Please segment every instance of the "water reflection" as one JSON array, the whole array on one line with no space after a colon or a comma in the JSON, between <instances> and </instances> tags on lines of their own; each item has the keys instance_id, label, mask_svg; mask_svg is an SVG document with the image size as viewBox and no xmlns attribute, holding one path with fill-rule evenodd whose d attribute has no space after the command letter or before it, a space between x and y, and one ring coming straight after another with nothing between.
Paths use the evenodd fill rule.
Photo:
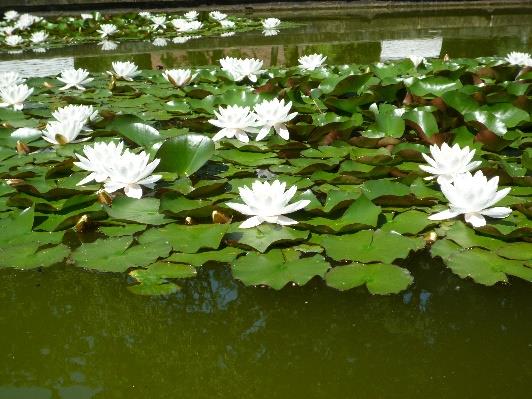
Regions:
<instances>
[{"instance_id":1,"label":"water reflection","mask_svg":"<svg viewBox=\"0 0 532 399\"><path fill-rule=\"evenodd\" d=\"M416 39L394 40L385 40L381 42L381 49L380 60L387 60L402 59L411 57L438 58L440 55L443 41L443 37L435 37L437 38L425 39Z\"/></svg>"}]
</instances>

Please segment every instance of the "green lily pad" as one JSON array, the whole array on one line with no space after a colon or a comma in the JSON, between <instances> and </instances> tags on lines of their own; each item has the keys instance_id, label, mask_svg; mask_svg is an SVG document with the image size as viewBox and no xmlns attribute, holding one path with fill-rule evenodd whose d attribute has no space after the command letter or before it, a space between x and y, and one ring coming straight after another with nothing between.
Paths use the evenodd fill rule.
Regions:
<instances>
[{"instance_id":1,"label":"green lily pad","mask_svg":"<svg viewBox=\"0 0 532 399\"><path fill-rule=\"evenodd\" d=\"M263 224L253 228L245 229L240 229L237 224L232 224L229 233L226 238L230 245L242 245L254 248L260 252L265 252L273 243L297 243L303 241L308 237L309 233L308 231L294 229L289 227L272 224Z\"/></svg>"},{"instance_id":2,"label":"green lily pad","mask_svg":"<svg viewBox=\"0 0 532 399\"><path fill-rule=\"evenodd\" d=\"M413 278L407 269L391 264L378 263L374 264L355 264L335 267L328 272L325 278L327 285L342 291L348 290L365 284L369 292L373 294L385 295L398 293L404 290L413 282Z\"/></svg>"},{"instance_id":3,"label":"green lily pad","mask_svg":"<svg viewBox=\"0 0 532 399\"><path fill-rule=\"evenodd\" d=\"M264 254L260 254L253 252L239 258L233 263L232 268L233 276L247 285L266 285L275 289L279 290L291 282L301 285L305 284L315 276L323 277L330 266L321 255L316 255L306 258L300 258L301 253L291 250L283 250L275 249Z\"/></svg>"},{"instance_id":4,"label":"green lily pad","mask_svg":"<svg viewBox=\"0 0 532 399\"><path fill-rule=\"evenodd\" d=\"M237 248L227 247L219 250L200 252L195 254L179 253L175 253L164 260L166 261L178 263L186 263L196 267L203 266L206 262L228 263L232 263L243 251Z\"/></svg>"},{"instance_id":5,"label":"green lily pad","mask_svg":"<svg viewBox=\"0 0 532 399\"><path fill-rule=\"evenodd\" d=\"M140 223L154 225L161 225L169 222L172 220L166 218L163 214L159 213L160 204L160 200L155 198L146 198L136 199L125 196L121 196L114 199L112 205L106 207L106 211L110 217L119 220L124 220L136 223Z\"/></svg>"},{"instance_id":6,"label":"green lily pad","mask_svg":"<svg viewBox=\"0 0 532 399\"><path fill-rule=\"evenodd\" d=\"M137 284L128 286L128 289L132 292L139 295L168 295L174 293L179 290L179 286L167 279L177 279L190 278L195 276L196 272L195 268L189 265L163 262L157 262L144 269L135 269L128 274L139 282Z\"/></svg>"},{"instance_id":7,"label":"green lily pad","mask_svg":"<svg viewBox=\"0 0 532 399\"><path fill-rule=\"evenodd\" d=\"M215 146L213 141L209 137L197 134L186 134L175 137L171 137L164 142L157 153L157 157L161 159L159 164L157 170L177 173L180 176L190 176L202 167L212 156L215 150Z\"/></svg>"}]
</instances>

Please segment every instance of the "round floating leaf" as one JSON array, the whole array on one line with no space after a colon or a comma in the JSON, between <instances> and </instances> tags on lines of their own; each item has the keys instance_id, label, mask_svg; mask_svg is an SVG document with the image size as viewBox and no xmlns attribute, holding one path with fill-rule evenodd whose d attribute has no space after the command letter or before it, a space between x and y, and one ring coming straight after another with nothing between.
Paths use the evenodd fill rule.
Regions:
<instances>
[{"instance_id":1,"label":"round floating leaf","mask_svg":"<svg viewBox=\"0 0 532 399\"><path fill-rule=\"evenodd\" d=\"M157 130L151 126L146 124L142 119L132 115L121 115L111 122L107 127L107 129L116 131L124 137L147 149L151 148L155 142L161 140L161 136Z\"/></svg>"},{"instance_id":2,"label":"round floating leaf","mask_svg":"<svg viewBox=\"0 0 532 399\"><path fill-rule=\"evenodd\" d=\"M511 243L503 246L497 249L496 253L501 256L505 258L511 259L528 261L532 260L532 243L526 242L514 242L516 243Z\"/></svg>"},{"instance_id":3,"label":"round floating leaf","mask_svg":"<svg viewBox=\"0 0 532 399\"><path fill-rule=\"evenodd\" d=\"M304 285L315 276L319 276L323 277L330 266L321 255L316 255L306 258L300 258L300 253L292 250L281 250L275 249L265 254L260 254L253 252L245 256L238 258L232 266L233 276L247 285L266 285L278 290L282 288L291 281L299 285Z\"/></svg>"},{"instance_id":4,"label":"round floating leaf","mask_svg":"<svg viewBox=\"0 0 532 399\"><path fill-rule=\"evenodd\" d=\"M411 110L413 111L406 112L403 116L403 118L412 122L426 135L430 137L431 136L439 131L436 119L432 113L425 110Z\"/></svg>"},{"instance_id":5,"label":"round floating leaf","mask_svg":"<svg viewBox=\"0 0 532 399\"><path fill-rule=\"evenodd\" d=\"M351 260L364 263L377 262L390 263L399 258L406 258L410 252L424 248L425 242L420 238L413 238L403 236L397 233L381 231L364 230L353 234L339 236L325 235L313 237L313 241L315 241L324 247L328 256L335 260Z\"/></svg>"},{"instance_id":6,"label":"round floating leaf","mask_svg":"<svg viewBox=\"0 0 532 399\"><path fill-rule=\"evenodd\" d=\"M194 254L178 253L173 254L164 260L179 263L187 263L198 267L203 265L208 262L228 263L232 263L243 251L239 249L231 247L227 247L220 250L214 251L210 251L202 252Z\"/></svg>"},{"instance_id":7,"label":"round floating leaf","mask_svg":"<svg viewBox=\"0 0 532 399\"><path fill-rule=\"evenodd\" d=\"M227 240L254 248L260 252L264 252L274 243L291 243L303 241L308 237L309 233L308 231L296 230L286 226L282 226L274 224L263 224L254 228L244 229L237 228L238 225L233 224L230 232L227 236Z\"/></svg>"},{"instance_id":8,"label":"round floating leaf","mask_svg":"<svg viewBox=\"0 0 532 399\"><path fill-rule=\"evenodd\" d=\"M139 223L158 225L168 223L172 220L166 218L163 214L159 213L160 204L160 200L155 198L146 198L136 199L125 196L121 196L114 199L112 205L105 208L109 216L118 220L124 220Z\"/></svg>"},{"instance_id":9,"label":"round floating leaf","mask_svg":"<svg viewBox=\"0 0 532 399\"><path fill-rule=\"evenodd\" d=\"M506 243L503 241L488 237L483 236L476 234L474 230L461 222L455 222L446 233L446 238L447 238L455 242L464 248L475 247L481 247L493 250L505 245Z\"/></svg>"},{"instance_id":10,"label":"round floating leaf","mask_svg":"<svg viewBox=\"0 0 532 399\"><path fill-rule=\"evenodd\" d=\"M384 295L398 293L404 290L413 282L413 278L407 269L402 268L392 264L377 263L375 264L357 264L335 267L328 272L325 278L328 286L335 288L342 291L348 290L365 284L370 293Z\"/></svg>"},{"instance_id":11,"label":"round floating leaf","mask_svg":"<svg viewBox=\"0 0 532 399\"><path fill-rule=\"evenodd\" d=\"M430 76L430 77L415 80L413 84L409 88L412 94L419 96L425 96L428 94L438 97L447 92L459 89L463 86L459 80L454 80L441 76Z\"/></svg>"},{"instance_id":12,"label":"round floating leaf","mask_svg":"<svg viewBox=\"0 0 532 399\"><path fill-rule=\"evenodd\" d=\"M167 281L167 279L177 279L190 278L195 276L196 272L195 268L189 265L163 262L157 262L144 269L137 269L130 272L130 276L136 279L140 283L127 288L132 292L141 295L169 295L179 290L179 286L172 282Z\"/></svg>"},{"instance_id":13,"label":"round floating leaf","mask_svg":"<svg viewBox=\"0 0 532 399\"><path fill-rule=\"evenodd\" d=\"M158 228L152 228L141 235L138 239L141 244L147 244L160 241L169 243L175 251L187 253L197 253L201 248L218 249L222 238L229 228L229 224L210 224L194 225L190 226L186 225L171 224Z\"/></svg>"},{"instance_id":14,"label":"round floating leaf","mask_svg":"<svg viewBox=\"0 0 532 399\"><path fill-rule=\"evenodd\" d=\"M416 234L422 231L430 225L435 225L437 223L428 219L428 215L427 213L415 210L411 210L400 213L391 221L382 226L382 230L387 231L394 231L403 234Z\"/></svg>"},{"instance_id":15,"label":"round floating leaf","mask_svg":"<svg viewBox=\"0 0 532 399\"><path fill-rule=\"evenodd\" d=\"M157 152L157 157L161 159L160 163L157 170L176 173L180 176L189 176L199 169L211 158L215 151L215 146L213 141L208 137L197 134L186 134L179 136L170 138L165 141Z\"/></svg>"},{"instance_id":16,"label":"round floating leaf","mask_svg":"<svg viewBox=\"0 0 532 399\"><path fill-rule=\"evenodd\" d=\"M502 258L492 252L478 248L472 248L459 251L445 259L445 263L451 270L462 278L471 277L475 282L490 286L500 282L508 282L507 275L512 275L532 282L532 268L525 266L522 261L512 260Z\"/></svg>"},{"instance_id":17,"label":"round floating leaf","mask_svg":"<svg viewBox=\"0 0 532 399\"><path fill-rule=\"evenodd\" d=\"M40 267L47 267L63 261L70 254L70 249L66 246L62 244L38 250L38 243L30 242L18 244L14 243L7 247L0 247L0 268L10 267L18 269L32 269Z\"/></svg>"}]
</instances>

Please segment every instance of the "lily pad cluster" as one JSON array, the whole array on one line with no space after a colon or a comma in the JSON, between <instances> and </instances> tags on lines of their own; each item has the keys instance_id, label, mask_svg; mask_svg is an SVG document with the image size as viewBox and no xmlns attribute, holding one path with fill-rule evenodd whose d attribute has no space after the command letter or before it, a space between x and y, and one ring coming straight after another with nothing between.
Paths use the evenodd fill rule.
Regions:
<instances>
[{"instance_id":1,"label":"lily pad cluster","mask_svg":"<svg viewBox=\"0 0 532 399\"><path fill-rule=\"evenodd\" d=\"M246 284L280 289L289 284L303 285L316 278L341 291L364 285L373 294L399 293L414 282L408 260L418 250L440 258L453 273L486 285L509 281L510 276L532 281L531 207L532 177L530 69L508 64L501 58L430 60L416 66L409 60L363 65L324 66L311 71L295 67L264 70L254 83L246 79L237 82L216 66L197 68L193 82L176 88L159 71L144 70L131 81L116 80L104 74L94 74L85 91L59 90L62 84L53 77L28 79L27 84L35 89L22 110L0 109L0 267L30 268L45 267L61 262L100 272L129 272L132 291L139 294L169 294L178 289L179 279L191 278L206 264L230 265L235 278ZM445 208L446 202L436 181L423 179L428 175L420 168L431 145L445 143L473 147L478 167L486 176L499 176L499 184L512 190L499 204L513 209L507 219L489 219L484 227L472 228L459 218L439 222L427 217ZM99 183L76 185L88 174L73 164L85 145L122 139L131 152L145 152L160 161L155 172L163 177L139 199L103 192ZM263 141L241 142L235 139L212 140L218 129L208 122L220 106L253 106L274 98L290 101L297 116L286 123L290 140L272 134ZM264 224L246 230L238 227L245 218L225 204L239 199L238 187L249 186L256 180L278 180L299 189L294 199L310 201L305 208L290 215L298 224L287 226ZM21 127L33 132L44 128L53 111L69 104L93 105L100 117L91 121L86 142L52 145L37 134L21 135Z\"/></svg>"},{"instance_id":2,"label":"lily pad cluster","mask_svg":"<svg viewBox=\"0 0 532 399\"><path fill-rule=\"evenodd\" d=\"M103 15L98 12L74 16L42 17L29 14L20 14L13 10L5 13L0 23L0 50L12 52L29 49L42 53L48 48L90 43L99 43L103 50L114 50L120 42L145 40L150 41L156 46L165 46L173 42L177 44L184 43L189 40L206 36L231 36L236 33L261 29L264 35L276 35L280 29L298 25L288 22L282 22L275 18L260 19L228 15L217 11L205 12L191 11L183 14L173 13L153 13L147 12Z\"/></svg>"}]
</instances>

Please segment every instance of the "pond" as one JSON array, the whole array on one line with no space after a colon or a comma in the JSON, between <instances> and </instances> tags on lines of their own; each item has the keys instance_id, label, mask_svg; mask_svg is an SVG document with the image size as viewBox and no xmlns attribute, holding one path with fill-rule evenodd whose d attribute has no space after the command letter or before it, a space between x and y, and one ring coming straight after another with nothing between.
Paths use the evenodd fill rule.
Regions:
<instances>
[{"instance_id":1,"label":"pond","mask_svg":"<svg viewBox=\"0 0 532 399\"><path fill-rule=\"evenodd\" d=\"M93 43L0 53L0 73L17 70L35 90L22 111L0 108L0 212L0 331L0 399L55 399L287 397L481 398L526 397L532 386L532 330L530 189L530 72L501 61L511 51L532 52L531 10L398 10L347 8L311 13L301 10L274 13L288 24L273 36L256 29L156 46L151 40L117 40L116 49ZM443 140L474 148L481 170L512 190L498 205L512 208L511 216L474 228L461 217L442 222L427 218L448 205L436 182L423 180L422 166L430 144L441 144ZM101 183L77 184L87 174L72 163L93 141L110 142L117 132L131 149L161 159L155 189L143 185L140 200L124 194L101 193ZM207 122L222 105L254 106L279 95L292 102L299 115L289 125L290 141L272 134L264 141L210 140L218 130ZM295 199L309 204L289 215L300 223L291 227L265 224L245 230L238 226L246 219L227 202L240 201L238 188L257 180L270 182L276 179L298 187ZM11 138L15 128L44 129L53 109L77 103L96 106L100 114L79 135L91 141L67 143L64 131L49 137L54 146L40 137ZM268 72L258 76L257 91L251 76L235 83L219 69L219 60L227 56L260 58ZM88 69L93 77L85 92L63 91L54 76L71 67ZM143 71L130 82L107 75L113 61L133 61ZM161 75L161 69L191 67L196 73L190 84L179 87ZM304 73L297 69L299 57L314 53L327 55L327 68ZM254 19L273 16L261 11L244 17ZM426 57L416 69L410 56Z\"/></svg>"}]
</instances>

